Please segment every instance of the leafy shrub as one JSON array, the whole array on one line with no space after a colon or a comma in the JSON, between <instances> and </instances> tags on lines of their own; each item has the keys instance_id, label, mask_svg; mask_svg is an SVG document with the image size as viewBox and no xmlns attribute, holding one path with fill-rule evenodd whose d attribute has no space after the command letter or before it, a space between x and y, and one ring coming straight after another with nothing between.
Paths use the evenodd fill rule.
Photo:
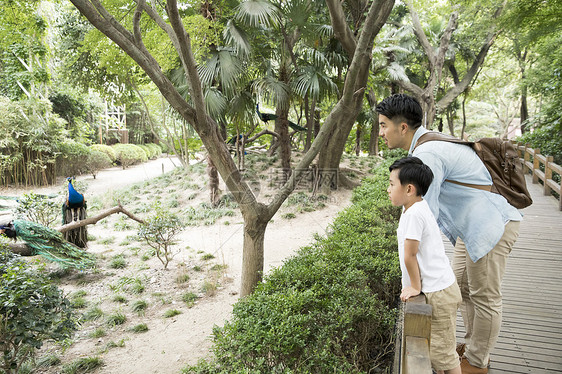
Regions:
<instances>
[{"instance_id":1,"label":"leafy shrub","mask_svg":"<svg viewBox=\"0 0 562 374\"><path fill-rule=\"evenodd\" d=\"M40 348L45 340L49 339L60 341L70 337L76 328L76 324L69 300L64 297L62 291L55 286L45 277L34 272L25 262L20 260L8 250L0 245L0 321L3 351L1 367L6 373L17 373L22 363L35 354L35 350Z\"/></svg>"},{"instance_id":2,"label":"leafy shrub","mask_svg":"<svg viewBox=\"0 0 562 374\"><path fill-rule=\"evenodd\" d=\"M44 226L51 227L60 217L60 206L55 202L47 197L42 195L38 195L33 192L29 192L24 194L18 201L18 205L15 211L16 216L19 218L38 223Z\"/></svg>"},{"instance_id":3,"label":"leafy shrub","mask_svg":"<svg viewBox=\"0 0 562 374\"><path fill-rule=\"evenodd\" d=\"M183 224L178 216L162 208L159 204L155 204L154 213L145 219L145 223L140 225L138 236L147 242L147 244L155 250L155 254L162 263L166 269L174 255L170 247L175 244L175 238L183 228Z\"/></svg>"},{"instance_id":4,"label":"leafy shrub","mask_svg":"<svg viewBox=\"0 0 562 374\"><path fill-rule=\"evenodd\" d=\"M96 150L92 150L88 157L87 162L85 166L85 170L90 173L93 177L95 179L98 172L103 169L108 168L112 165L112 161L107 155L107 154Z\"/></svg>"},{"instance_id":5,"label":"leafy shrub","mask_svg":"<svg viewBox=\"0 0 562 374\"><path fill-rule=\"evenodd\" d=\"M107 155L111 162L112 163L114 163L117 159L117 155L113 147L107 145L99 144L95 144L88 147L93 151L98 151L103 153Z\"/></svg>"},{"instance_id":6,"label":"leafy shrub","mask_svg":"<svg viewBox=\"0 0 562 374\"><path fill-rule=\"evenodd\" d=\"M148 159L146 152L138 146L133 144L115 144L113 147L116 153L117 157L117 162L120 163L123 168L124 169L133 164L147 161Z\"/></svg>"},{"instance_id":7,"label":"leafy shrub","mask_svg":"<svg viewBox=\"0 0 562 374\"><path fill-rule=\"evenodd\" d=\"M331 226L331 233L326 237L317 237L313 244L300 249L297 255L287 260L282 267L274 269L256 289L254 293L238 301L234 306L232 319L213 331L215 360L184 369L184 373L216 373L239 372L266 373L369 373L376 367L384 371L393 359L392 339L397 312L397 304L400 287L400 274L395 233L400 209L391 206L386 193L388 174L388 161L377 170L374 178L365 181L353 193L354 204L338 215Z\"/></svg>"},{"instance_id":8,"label":"leafy shrub","mask_svg":"<svg viewBox=\"0 0 562 374\"><path fill-rule=\"evenodd\" d=\"M138 145L146 152L148 159L155 159L159 157L162 153L162 149L158 145L151 143L143 145Z\"/></svg>"},{"instance_id":9,"label":"leafy shrub","mask_svg":"<svg viewBox=\"0 0 562 374\"><path fill-rule=\"evenodd\" d=\"M90 150L85 144L79 143L73 140L68 139L60 144L60 154L57 158L57 175L70 176L79 175L87 171L87 166Z\"/></svg>"}]
</instances>

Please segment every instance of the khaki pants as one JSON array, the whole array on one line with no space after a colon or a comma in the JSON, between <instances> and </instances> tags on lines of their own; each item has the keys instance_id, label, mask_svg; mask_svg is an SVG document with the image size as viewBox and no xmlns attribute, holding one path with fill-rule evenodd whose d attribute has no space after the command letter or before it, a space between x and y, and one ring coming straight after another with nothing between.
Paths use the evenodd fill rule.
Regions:
<instances>
[{"instance_id":1,"label":"khaki pants","mask_svg":"<svg viewBox=\"0 0 562 374\"><path fill-rule=\"evenodd\" d=\"M458 238L454 252L453 269L462 294L461 311L466 331L465 339L466 345L465 355L471 365L483 368L487 367L490 353L496 343L500 329L502 317L502 302L501 285L505 270L507 259L518 236L520 221L510 221L506 224L503 236L497 244L490 252L475 263L470 259L463 241Z\"/></svg>"}]
</instances>

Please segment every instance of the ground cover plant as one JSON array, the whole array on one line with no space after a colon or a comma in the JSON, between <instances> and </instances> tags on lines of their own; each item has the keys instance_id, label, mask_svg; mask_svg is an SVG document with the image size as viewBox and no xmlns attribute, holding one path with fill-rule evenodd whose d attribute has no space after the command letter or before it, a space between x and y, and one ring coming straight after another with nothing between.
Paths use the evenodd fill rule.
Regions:
<instances>
[{"instance_id":1,"label":"ground cover plant","mask_svg":"<svg viewBox=\"0 0 562 374\"><path fill-rule=\"evenodd\" d=\"M223 326L214 329L214 358L184 369L182 373L230 373L235 372L264 373L353 373L382 372L389 372L393 353L393 336L400 286L400 273L395 233L400 210L391 205L386 194L389 160L378 167L373 177L366 180L353 193L353 205L338 215L331 227L331 233L325 237L318 237L312 245L302 248L297 254L267 276L253 294L234 304L232 319Z\"/></svg>"},{"instance_id":2,"label":"ground cover plant","mask_svg":"<svg viewBox=\"0 0 562 374\"><path fill-rule=\"evenodd\" d=\"M0 244L0 347L3 353L0 366L5 374L16 374L25 362L35 356L36 350L40 348L46 340L60 341L69 337L77 326L69 300L65 298L62 291L54 285L43 275L36 271L24 261L21 260Z\"/></svg>"}]
</instances>

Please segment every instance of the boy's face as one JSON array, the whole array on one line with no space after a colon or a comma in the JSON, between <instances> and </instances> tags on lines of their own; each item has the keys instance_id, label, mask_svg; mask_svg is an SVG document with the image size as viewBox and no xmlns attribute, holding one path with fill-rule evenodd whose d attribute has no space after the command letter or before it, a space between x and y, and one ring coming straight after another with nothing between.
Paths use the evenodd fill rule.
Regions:
<instances>
[{"instance_id":1,"label":"boy's face","mask_svg":"<svg viewBox=\"0 0 562 374\"><path fill-rule=\"evenodd\" d=\"M404 186L401 184L398 176L399 176L400 169L396 169L391 171L389 179L389 186L387 189L388 194L392 204L395 206L403 206L407 201L408 194L408 190L409 186L408 185Z\"/></svg>"}]
</instances>

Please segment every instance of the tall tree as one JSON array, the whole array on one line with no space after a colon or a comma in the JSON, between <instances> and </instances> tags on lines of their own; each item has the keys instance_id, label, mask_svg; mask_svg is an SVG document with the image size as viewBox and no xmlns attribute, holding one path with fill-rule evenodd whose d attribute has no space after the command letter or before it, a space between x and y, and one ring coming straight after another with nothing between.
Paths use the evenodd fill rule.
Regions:
<instances>
[{"instance_id":1,"label":"tall tree","mask_svg":"<svg viewBox=\"0 0 562 374\"><path fill-rule=\"evenodd\" d=\"M338 121L338 126L332 129L327 143L318 156L318 166L320 174L339 173L339 164L349 134L362 107L365 90L369 75L373 42L369 45L368 50L361 50L358 41L365 33L369 33L372 42L386 21L394 4L394 1L376 1L377 11L375 23L372 30L366 30L363 26L365 14L364 10L368 3L364 1L351 1L346 4L350 9L348 15L344 10L342 3L336 0L326 0L329 11L334 34L351 62L346 75L346 86L350 84L347 80L351 73L351 67L356 62L356 55L369 53L369 58L360 59L360 64L353 73L355 77L352 100L346 110L338 113L334 120ZM336 187L331 183L321 185L324 190ZM339 179L344 185L349 183L343 176L339 175ZM331 115L336 114L332 111Z\"/></svg>"},{"instance_id":2,"label":"tall tree","mask_svg":"<svg viewBox=\"0 0 562 374\"><path fill-rule=\"evenodd\" d=\"M357 96L362 96L364 85L360 85L359 78L365 67L369 64L374 37L386 19L393 5L393 1L387 0L374 1L370 5L357 40L353 37L353 44L355 53L347 75L342 97L334 107L324 124L310 149L303 157L294 173L268 205L259 202L233 161L215 120L207 114L201 82L193 52L190 34L186 32L175 0L167 0L165 8L159 8L155 2L150 4L143 0L138 0L130 30L118 21L121 15L116 8L113 15L97 0L71 0L84 16L99 30L114 42L134 60L147 74L170 104L195 128L218 171L238 203L244 220L244 241L241 295L245 296L251 293L257 284L261 281L264 261L264 237L267 224L294 188L295 182L312 161L325 142L328 134L338 125L339 120L348 116ZM191 104L186 101L163 72L153 52L149 51L143 40L143 25L149 21L147 16L164 31L176 51L189 83ZM346 22L341 2L330 0L329 4L339 16L334 18L336 23Z\"/></svg>"},{"instance_id":3,"label":"tall tree","mask_svg":"<svg viewBox=\"0 0 562 374\"><path fill-rule=\"evenodd\" d=\"M491 16L486 15L482 16L485 11L478 3L470 5L474 8L465 9L461 12L455 10L450 12L449 19L446 27L439 31L440 36L437 48L433 46L427 34L435 36L431 31L424 28L415 5L411 0L407 2L414 33L425 55L425 63L422 63L421 74L414 80L394 80L400 87L414 96L420 101L425 115L424 124L430 128L437 112L444 113L447 107L462 93L470 86L482 65L489 50L500 31L495 22L505 7L506 0L494 7ZM472 23L476 18L485 32L477 33L471 28L472 40L470 44L474 44L474 34L483 34L482 39L478 40L480 44L477 52L463 53L462 58L454 58L462 50L457 46L457 51L451 51L453 42L459 44L454 38L454 31L458 30L460 13L464 22ZM451 85L443 85L442 78L445 65L454 70L456 75L458 71L465 71L464 76L454 80ZM466 62L467 68L457 69L454 64L458 60ZM443 92L438 95L438 88L443 88Z\"/></svg>"}]
</instances>

